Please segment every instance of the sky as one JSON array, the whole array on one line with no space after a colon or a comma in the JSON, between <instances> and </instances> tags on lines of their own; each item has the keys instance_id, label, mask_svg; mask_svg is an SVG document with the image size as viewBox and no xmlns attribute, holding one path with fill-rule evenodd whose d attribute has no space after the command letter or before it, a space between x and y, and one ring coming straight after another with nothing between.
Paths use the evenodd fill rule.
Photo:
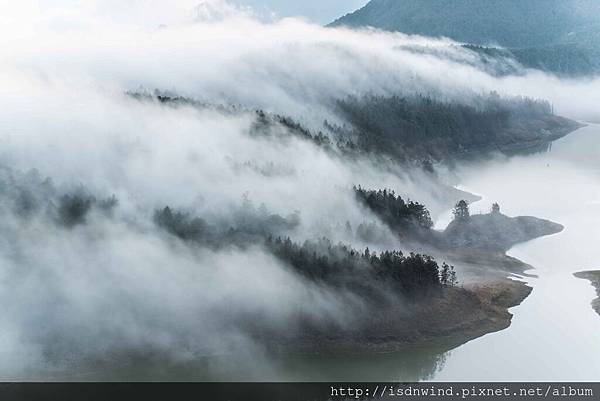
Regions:
<instances>
[{"instance_id":1,"label":"sky","mask_svg":"<svg viewBox=\"0 0 600 401\"><path fill-rule=\"evenodd\" d=\"M363 6L369 1L367 0L304 0L300 1L290 0L236 0L235 3L253 8L260 14L272 12L281 17L298 16L302 16L316 23L323 24L327 24L342 16Z\"/></svg>"}]
</instances>

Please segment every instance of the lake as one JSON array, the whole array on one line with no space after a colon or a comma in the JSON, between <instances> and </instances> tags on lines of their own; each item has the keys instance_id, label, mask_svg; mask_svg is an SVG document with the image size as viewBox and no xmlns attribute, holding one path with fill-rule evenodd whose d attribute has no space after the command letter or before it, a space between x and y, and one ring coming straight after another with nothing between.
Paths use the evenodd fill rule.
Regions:
<instances>
[{"instance_id":1,"label":"lake","mask_svg":"<svg viewBox=\"0 0 600 401\"><path fill-rule=\"evenodd\" d=\"M502 206L502 212L511 216L528 215L549 219L564 225L566 230L558 234L515 246L509 254L535 267L530 273L538 277L525 279L535 290L520 306L510 309L514 316L511 328L479 338L448 352L428 348L393 354L364 357L307 357L287 358L271 367L270 378L280 380L362 380L401 381L424 380L457 381L600 381L600 317L592 310L590 303L595 297L595 291L588 281L575 278L572 273L600 268L600 126L590 125L554 143L547 152L458 167L459 186L484 197L470 207L473 212L489 210L494 201ZM442 217L436 226L447 224L447 217Z\"/></svg>"},{"instance_id":2,"label":"lake","mask_svg":"<svg viewBox=\"0 0 600 401\"><path fill-rule=\"evenodd\" d=\"M600 268L600 126L590 125L554 143L549 151L532 155L498 159L476 164L471 163L457 168L458 186L482 196L482 200L471 205L472 212L487 212L494 201L500 203L503 213L510 215L531 215L564 224L565 230L558 234L515 246L509 253L536 268L528 273L538 276L524 278L533 288L532 294L519 306L510 310L514 315L512 325L508 329L479 338L450 351L438 348L417 348L397 353L356 356L286 356L278 359L250 349L247 356L221 357L170 366L153 363L133 363L129 366L110 366L68 377L72 379L131 380L220 380L249 381L572 381L600 381L600 317L589 306L596 293L588 281L575 278L572 273ZM449 220L450 211L438 219L436 226L441 229Z\"/></svg>"}]
</instances>

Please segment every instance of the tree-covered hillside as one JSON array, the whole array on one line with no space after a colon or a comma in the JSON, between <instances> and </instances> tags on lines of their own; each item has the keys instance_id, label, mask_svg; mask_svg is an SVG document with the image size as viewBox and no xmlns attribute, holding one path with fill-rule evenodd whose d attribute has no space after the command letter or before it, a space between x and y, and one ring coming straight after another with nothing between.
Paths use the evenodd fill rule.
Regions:
<instances>
[{"instance_id":1,"label":"tree-covered hillside","mask_svg":"<svg viewBox=\"0 0 600 401\"><path fill-rule=\"evenodd\" d=\"M364 7L333 22L332 26L364 27L369 26L385 30L436 37L447 37L463 43L489 47L502 47L510 49L513 57L525 66L563 74L576 75L586 75L600 71L600 64L597 60L600 46L600 0L489 0L483 1L461 0L372 0Z\"/></svg>"},{"instance_id":2,"label":"tree-covered hillside","mask_svg":"<svg viewBox=\"0 0 600 401\"><path fill-rule=\"evenodd\" d=\"M157 91L154 95L135 93L128 94L141 101L156 101L173 107L190 106L202 109L209 109L232 115L246 114L254 119L249 135L269 136L293 135L346 157L362 155L379 158L390 158L400 164L416 162L426 168L432 162L452 161L496 151L508 153L538 149L580 127L577 122L553 114L552 106L548 101L521 97L503 97L495 93L473 95L461 100L443 100L420 94L410 95L349 97L333 103L331 112L336 115L338 123L324 121L322 130L317 132L312 131L290 117L231 105L213 105L175 95L161 94Z\"/></svg>"},{"instance_id":3,"label":"tree-covered hillside","mask_svg":"<svg viewBox=\"0 0 600 401\"><path fill-rule=\"evenodd\" d=\"M553 115L552 105L547 102L528 98L503 98L493 93L488 95L474 97L471 102L443 101L420 95L408 96L349 98L338 102L338 112L347 123L342 126L330 126L330 130L338 137L350 138L359 148L370 152L387 154L398 160L449 160L494 151L508 153L529 148L539 148L579 127L576 122Z\"/></svg>"},{"instance_id":4,"label":"tree-covered hillside","mask_svg":"<svg viewBox=\"0 0 600 401\"><path fill-rule=\"evenodd\" d=\"M382 29L429 36L445 36L459 41L476 44L496 44L507 47L543 47L558 44L581 42L593 37L600 29L600 1L596 0L488 0L484 1L462 0L373 0L364 7L335 21L332 25L359 26L371 26Z\"/></svg>"}]
</instances>

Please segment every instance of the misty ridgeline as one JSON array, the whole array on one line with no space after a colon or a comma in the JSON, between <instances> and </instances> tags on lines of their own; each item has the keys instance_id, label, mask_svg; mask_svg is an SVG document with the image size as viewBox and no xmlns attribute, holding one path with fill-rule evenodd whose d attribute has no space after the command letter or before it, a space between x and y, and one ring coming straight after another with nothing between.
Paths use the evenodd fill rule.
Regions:
<instances>
[{"instance_id":1,"label":"misty ridgeline","mask_svg":"<svg viewBox=\"0 0 600 401\"><path fill-rule=\"evenodd\" d=\"M171 5L102 12L83 4L75 17L77 24L66 24L53 13L37 14L37 8L16 8L14 21L2 25L7 48L0 64L0 222L0 299L5 308L0 320L0 378L48 378L48 372L79 372L102 361L113 367L124 361L158 354L162 360L185 361L244 352L256 357L301 345L314 351L334 344L381 345L390 339L406 345L455 335L460 330L494 320L493 331L503 328L510 314L464 284L462 268L445 256L479 247L501 256L511 243L559 228L531 219L514 219L495 212L484 216L460 214L444 231L434 230L434 222L463 199L465 207L477 197L452 187L457 166L518 153L544 151L551 142L581 126L572 119L597 109L598 81L568 80L490 55L452 41L365 29L325 28L296 19L263 22L247 11L221 2L211 2L204 15L184 13ZM467 337L476 338L486 330L473 329Z\"/></svg>"}]
</instances>

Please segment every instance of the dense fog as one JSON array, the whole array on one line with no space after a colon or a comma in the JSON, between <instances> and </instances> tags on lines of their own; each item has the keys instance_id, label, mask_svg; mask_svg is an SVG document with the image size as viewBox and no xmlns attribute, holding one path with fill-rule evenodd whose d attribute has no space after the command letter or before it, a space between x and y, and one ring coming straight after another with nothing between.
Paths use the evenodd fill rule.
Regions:
<instances>
[{"instance_id":1,"label":"dense fog","mask_svg":"<svg viewBox=\"0 0 600 401\"><path fill-rule=\"evenodd\" d=\"M441 190L437 175L365 156L346 158L288 133L284 125L276 125L270 135L252 135L257 109L292 117L314 131L322 130L324 121L342 123L334 102L352 96L424 93L437 98L472 104L478 95L495 91L503 95L523 95L550 100L558 114L577 119L595 119L600 98L600 80L570 81L517 67L518 74L499 77L473 53L446 40L379 32L324 28L298 19L266 20L250 9L218 1L128 2L108 1L0 2L0 166L0 296L5 309L0 319L0 378L48 377L45 372L72 368L88 361L156 351L181 360L239 350L261 350L247 330L248 320L258 319L274 330L289 329L297 317L335 325L346 325L363 303L344 291L333 293L300 276L260 246L210 248L190 246L155 226L154 211L169 206L216 224L230 225L247 215L261 214L297 219L283 234L301 242L326 236L334 242L342 241L360 249L403 249L404 244L354 198L353 186L394 189L399 194L426 204L436 217L456 200ZM158 89L222 107L171 106L130 96L130 92L153 94ZM371 222L380 234L369 241L347 233L346 222L353 228ZM67 203L73 195L83 196L84 205Z\"/></svg>"}]
</instances>

